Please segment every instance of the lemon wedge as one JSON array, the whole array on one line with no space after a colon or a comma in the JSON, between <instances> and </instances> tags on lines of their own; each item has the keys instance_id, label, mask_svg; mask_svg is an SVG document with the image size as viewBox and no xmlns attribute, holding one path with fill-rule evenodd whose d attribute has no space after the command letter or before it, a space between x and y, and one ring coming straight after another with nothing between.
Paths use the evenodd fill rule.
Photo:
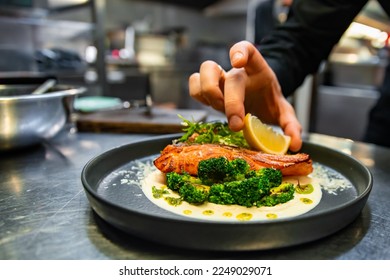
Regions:
<instances>
[{"instance_id":1,"label":"lemon wedge","mask_svg":"<svg viewBox=\"0 0 390 280\"><path fill-rule=\"evenodd\" d=\"M243 134L250 147L256 150L262 151L266 153L275 154L286 154L288 150L291 141L290 137L277 132L270 126L263 123L257 117L252 115L248 113L245 117L244 122Z\"/></svg>"}]
</instances>

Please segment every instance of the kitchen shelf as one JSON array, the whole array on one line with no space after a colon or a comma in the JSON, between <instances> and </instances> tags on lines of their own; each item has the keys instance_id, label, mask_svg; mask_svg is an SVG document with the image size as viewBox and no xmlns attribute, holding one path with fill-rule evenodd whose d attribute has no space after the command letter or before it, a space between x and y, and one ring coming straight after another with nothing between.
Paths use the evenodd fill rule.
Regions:
<instances>
[{"instance_id":1,"label":"kitchen shelf","mask_svg":"<svg viewBox=\"0 0 390 280\"><path fill-rule=\"evenodd\" d=\"M47 54L52 50L61 51L59 52L65 56L57 59L65 59L64 64L69 59L75 59L74 54L76 53L83 59L85 59L85 51L88 46L93 45L98 49L98 55L96 63L90 67L95 68L99 76L98 83L104 93L106 87L104 53L103 13L105 5L104 0L92 0L77 4L73 4L69 1L65 4L58 5L45 1L38 1L31 7L15 7L7 5L2 5L0 11L0 30L2 37L0 40L0 50L3 49L6 53L10 50L15 50L13 55L17 56L19 52L27 56L34 57L37 51ZM81 69L75 68L53 70L51 67L57 67L56 61L51 63L51 56L47 64L39 64L42 65L49 65L49 68L38 69L38 61L36 66L29 66L30 72L40 72L58 75L59 79L72 69L72 72L78 76L83 77L86 68ZM75 20L72 19L68 20L66 12L74 10L86 11L86 16ZM21 70L16 67L8 69L5 62L2 68L6 67L2 73L6 73L7 69L11 72ZM18 65L24 65L20 60ZM21 71L28 71L27 68ZM65 53L67 50L69 54Z\"/></svg>"},{"instance_id":2,"label":"kitchen shelf","mask_svg":"<svg viewBox=\"0 0 390 280\"><path fill-rule=\"evenodd\" d=\"M66 20L58 20L39 17L16 17L4 16L0 14L0 23L24 24L29 25L37 25L58 24L65 23L70 25L70 26L74 25L78 25L82 26L83 25L91 27L95 25L91 22L86 22Z\"/></svg>"},{"instance_id":3,"label":"kitchen shelf","mask_svg":"<svg viewBox=\"0 0 390 280\"><path fill-rule=\"evenodd\" d=\"M20 18L4 17L0 16L0 24L25 25L29 26L44 27L42 28L48 27L56 29L56 36L59 36L58 29L62 30L61 31L60 36L66 38L73 37L74 31L78 31L77 33L89 32L93 32L95 28L94 23L84 22L73 21L61 20L55 20L44 18L33 18L35 17L27 18ZM48 34L49 37L52 34Z\"/></svg>"}]
</instances>

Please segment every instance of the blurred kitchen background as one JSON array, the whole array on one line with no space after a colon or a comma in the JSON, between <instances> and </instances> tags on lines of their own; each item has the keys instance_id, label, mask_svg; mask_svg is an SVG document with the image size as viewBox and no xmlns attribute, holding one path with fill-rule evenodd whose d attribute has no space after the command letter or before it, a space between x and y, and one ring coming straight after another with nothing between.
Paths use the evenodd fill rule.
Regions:
<instances>
[{"instance_id":1,"label":"blurred kitchen background","mask_svg":"<svg viewBox=\"0 0 390 280\"><path fill-rule=\"evenodd\" d=\"M45 79L53 76L61 83L88 86L87 96L114 96L130 102L142 102L150 94L154 104L171 108L209 110L189 98L187 83L189 75L199 69L200 63L207 59L216 60L224 69L229 69L228 50L233 43L245 39L253 41L254 21L262 21L255 9L265 0L172 0L166 1L138 0L93 0L0 0L0 83L28 83L33 79ZM296 108L305 131L317 132L360 140L365 128L368 111L378 97L378 91L389 55L389 44L390 22L376 1L369 1L363 12L359 15L316 75L309 77L291 100ZM282 19L286 9L275 9L277 18ZM273 5L279 5L278 0Z\"/></svg>"}]
</instances>

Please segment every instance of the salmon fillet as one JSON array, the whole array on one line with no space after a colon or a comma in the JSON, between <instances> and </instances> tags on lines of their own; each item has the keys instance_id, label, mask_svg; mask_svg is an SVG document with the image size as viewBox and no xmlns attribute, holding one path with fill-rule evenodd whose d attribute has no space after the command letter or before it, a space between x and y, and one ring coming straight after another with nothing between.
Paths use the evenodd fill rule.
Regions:
<instances>
[{"instance_id":1,"label":"salmon fillet","mask_svg":"<svg viewBox=\"0 0 390 280\"><path fill-rule=\"evenodd\" d=\"M263 168L274 168L280 170L284 176L304 176L310 174L313 170L312 161L309 155L304 153L300 153L291 155L274 155L247 149L215 144L195 144L191 145L181 144L173 144L165 147L158 158L154 160L154 165L163 173L173 172L180 173L186 172L194 176L197 176L198 163L202 160L219 157L224 157L230 160L240 158L246 160L252 170L257 170Z\"/></svg>"}]
</instances>

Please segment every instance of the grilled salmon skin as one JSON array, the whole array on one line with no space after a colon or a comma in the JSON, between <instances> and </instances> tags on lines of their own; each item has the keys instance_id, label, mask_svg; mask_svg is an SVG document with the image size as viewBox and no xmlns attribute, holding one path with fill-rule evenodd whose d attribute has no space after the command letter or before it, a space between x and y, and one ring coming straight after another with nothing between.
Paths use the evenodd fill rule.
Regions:
<instances>
[{"instance_id":1,"label":"grilled salmon skin","mask_svg":"<svg viewBox=\"0 0 390 280\"><path fill-rule=\"evenodd\" d=\"M219 157L224 157L230 160L241 158L248 162L252 170L257 170L263 168L274 168L280 170L284 176L304 176L310 174L313 170L312 161L309 155L304 153L300 153L291 155L274 155L247 149L215 144L195 144L191 145L183 144L172 144L165 147L158 158L154 160L154 165L163 173L173 172L180 173L186 172L194 176L197 176L198 163L202 160Z\"/></svg>"}]
</instances>

